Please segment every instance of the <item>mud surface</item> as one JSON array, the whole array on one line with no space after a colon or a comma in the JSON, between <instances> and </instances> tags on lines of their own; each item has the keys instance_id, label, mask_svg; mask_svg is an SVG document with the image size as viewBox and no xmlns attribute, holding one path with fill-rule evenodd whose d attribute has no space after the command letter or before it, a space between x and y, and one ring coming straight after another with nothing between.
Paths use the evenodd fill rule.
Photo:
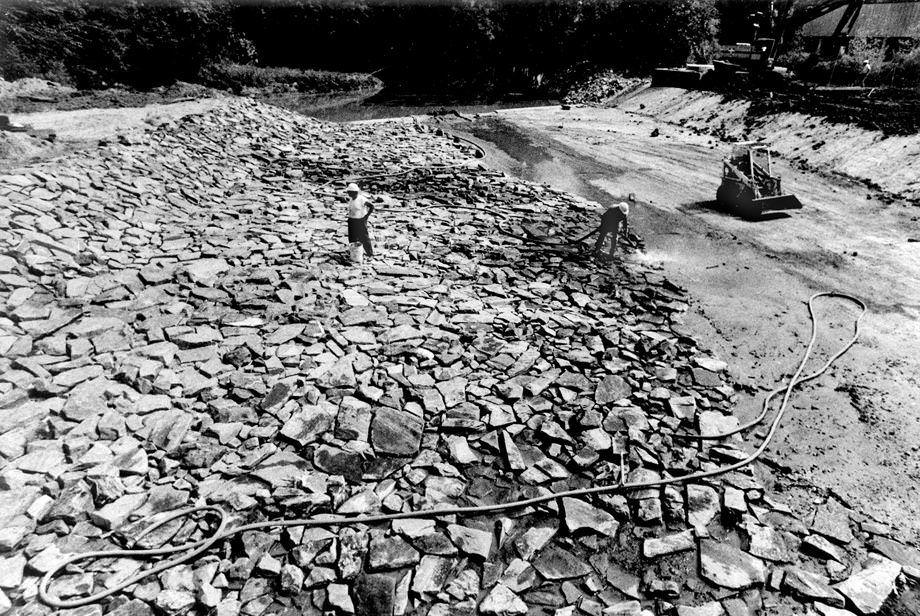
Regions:
<instances>
[{"instance_id":1,"label":"mud surface","mask_svg":"<svg viewBox=\"0 0 920 616\"><path fill-rule=\"evenodd\" d=\"M79 90L53 82L34 79L25 79L12 82L4 82L0 90L0 112L17 114L42 112L51 110L68 111L87 109L121 108L168 104L193 99L220 96L222 92L202 85L180 82L167 87L160 87L149 90L135 90L116 87L101 89L91 89Z\"/></svg>"},{"instance_id":2,"label":"mud surface","mask_svg":"<svg viewBox=\"0 0 920 616\"><path fill-rule=\"evenodd\" d=\"M641 203L633 208L632 225L646 240L647 251L631 257L661 268L668 277L687 287L695 300L692 328L736 369L735 378L750 389L739 404L745 415L755 415L765 392L793 368L808 334L805 300L816 291L837 289L863 297L870 307L859 346L828 375L806 385L768 454L792 493L802 500L814 497L812 486L832 493L868 515L897 528L902 536L915 539L920 531L920 455L920 403L916 398L920 362L914 349L920 348L920 291L915 283L920 275L920 251L917 210L904 201L883 204L875 192L860 185L795 169L780 161L778 167L786 186L802 200L805 209L753 224L715 210L712 201L719 179L720 160L728 146L715 139L618 109L582 109L563 111L558 106L504 111L455 127L491 144L489 162L527 179L545 182L598 201L635 193ZM822 333L818 348L827 353L850 334L843 326L853 315L846 309L828 302L821 310L832 326Z\"/></svg>"}]
</instances>

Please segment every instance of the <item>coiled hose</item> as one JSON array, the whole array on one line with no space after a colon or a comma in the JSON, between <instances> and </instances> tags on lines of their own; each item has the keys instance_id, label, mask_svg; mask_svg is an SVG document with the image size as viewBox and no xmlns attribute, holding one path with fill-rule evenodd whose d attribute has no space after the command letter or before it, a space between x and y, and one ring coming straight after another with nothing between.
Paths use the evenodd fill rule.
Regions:
<instances>
[{"instance_id":1,"label":"coiled hose","mask_svg":"<svg viewBox=\"0 0 920 616\"><path fill-rule=\"evenodd\" d=\"M786 384L770 392L763 402L763 411L756 419L735 430L706 438L721 439L756 425L766 416L771 400L782 392L782 399L762 443L747 457L728 465L687 475L651 481L625 483L622 475L618 484L570 490L501 504L423 510L388 514L336 517L329 514L297 519L264 521L227 528L227 515L221 508L213 505L200 506L176 511L159 520L135 537L133 544L152 531L176 519L203 513L214 513L218 519L217 529L210 537L180 545L146 549L101 550L71 555L45 574L38 587L39 597L45 603L57 609L68 609L95 603L144 579L191 560L225 539L243 532L262 529L300 526L309 527L332 527L379 523L408 518L432 518L449 515L472 516L538 505L566 497L576 497L609 493L620 493L681 483L693 482L731 472L749 465L760 457L769 446L787 409L792 392L796 386L822 375L857 342L860 335L860 323L868 309L862 301L848 294L835 292L821 292L811 296L807 302L811 328L811 335L797 368ZM157 564L120 582L104 591L78 599L63 600L49 592L49 586L56 575L67 566L80 561L122 557L143 559L180 553L180 555ZM822 297L835 297L849 301L859 307L860 312L854 322L852 337L818 370L805 376L801 376L811 355L818 335L818 320L815 313L815 300Z\"/></svg>"}]
</instances>

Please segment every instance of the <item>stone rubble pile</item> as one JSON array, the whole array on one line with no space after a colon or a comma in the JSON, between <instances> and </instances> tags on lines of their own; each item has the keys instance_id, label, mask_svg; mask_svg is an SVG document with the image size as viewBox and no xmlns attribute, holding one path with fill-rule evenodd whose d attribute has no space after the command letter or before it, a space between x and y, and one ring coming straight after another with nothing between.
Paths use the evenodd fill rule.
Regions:
<instances>
[{"instance_id":1,"label":"stone rubble pile","mask_svg":"<svg viewBox=\"0 0 920 616\"><path fill-rule=\"evenodd\" d=\"M514 234L581 233L594 218L591 206L567 194L484 170L471 161L468 148L409 122L356 125L323 124L270 106L239 100L131 138L0 178L0 424L0 613L49 615L37 596L38 580L67 554L120 547L146 525L144 518L195 505L218 504L238 523L330 513L348 515L502 503L565 490L683 475L741 460L751 448L737 437L700 446L680 433L717 434L738 425L724 363L701 352L680 322L687 301L681 290L651 272L593 263L573 252L524 242L498 228L503 216ZM764 468L756 465L703 483L554 501L548 505L473 517L410 518L383 524L243 533L198 558L67 615L242 614L430 615L493 614L742 616L756 614L874 614L903 581L920 575L920 552L831 500L810 511L793 511L771 495ZM413 172L367 180L363 185L379 202L371 230L379 255L363 267L346 263L345 208L329 181L409 169ZM118 558L67 570L50 590L64 599L108 589L140 570L144 563ZM209 521L185 519L157 531L149 542L198 540L212 531Z\"/></svg>"},{"instance_id":2,"label":"stone rubble pile","mask_svg":"<svg viewBox=\"0 0 920 616\"><path fill-rule=\"evenodd\" d=\"M574 85L563 97L563 103L568 104L602 105L614 97L648 83L647 79L636 77L628 77L612 69L597 71L586 79Z\"/></svg>"}]
</instances>

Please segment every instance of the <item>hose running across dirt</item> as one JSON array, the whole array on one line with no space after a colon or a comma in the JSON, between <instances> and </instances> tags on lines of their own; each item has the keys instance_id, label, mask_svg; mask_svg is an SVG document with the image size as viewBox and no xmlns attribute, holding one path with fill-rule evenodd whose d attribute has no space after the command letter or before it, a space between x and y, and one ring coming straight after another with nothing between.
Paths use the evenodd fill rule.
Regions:
<instances>
[{"instance_id":1,"label":"hose running across dirt","mask_svg":"<svg viewBox=\"0 0 920 616\"><path fill-rule=\"evenodd\" d=\"M647 489L672 484L691 482L727 473L745 467L759 458L769 446L787 409L790 397L795 387L824 373L857 342L860 335L860 323L867 311L866 305L859 299L845 293L821 292L810 297L807 304L811 326L811 334L800 363L786 385L770 392L763 402L763 412L753 421L736 430L709 438L724 438L758 423L765 417L770 401L782 391L783 396L763 442L747 457L728 465L687 475L643 482L625 483L622 475L618 484L571 490L501 504L424 510L387 514L346 517L332 517L328 514L307 518L265 521L227 528L227 515L221 508L214 505L199 506L173 512L147 528L134 538L133 544L154 530L176 519L203 513L214 513L218 519L218 528L210 537L180 545L148 549L101 550L72 555L46 573L38 587L39 596L43 602L57 609L68 609L95 603L106 597L124 590L133 584L195 558L223 540L243 532L262 529L300 526L309 527L332 527L379 523L408 518L433 518L449 515L472 516L533 506L564 498ZM49 593L49 587L56 574L71 564L85 560L97 560L124 557L142 560L177 553L183 554L159 563L118 583L104 591L83 598L63 600ZM810 358L818 335L818 320L815 313L815 300L822 297L834 297L850 301L861 309L854 322L853 335L820 369L806 376L802 376L806 364Z\"/></svg>"}]
</instances>

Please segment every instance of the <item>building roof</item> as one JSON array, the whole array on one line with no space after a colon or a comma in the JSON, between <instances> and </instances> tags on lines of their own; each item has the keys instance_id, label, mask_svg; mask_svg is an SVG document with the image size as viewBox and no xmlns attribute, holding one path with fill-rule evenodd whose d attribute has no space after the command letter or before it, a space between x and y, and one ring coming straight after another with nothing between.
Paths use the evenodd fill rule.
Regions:
<instances>
[{"instance_id":1,"label":"building roof","mask_svg":"<svg viewBox=\"0 0 920 616\"><path fill-rule=\"evenodd\" d=\"M882 37L887 38L920 38L920 1L916 0L867 3L862 6L849 35L858 38ZM802 36L821 37L832 36L846 8L841 7L804 25L801 31Z\"/></svg>"}]
</instances>

